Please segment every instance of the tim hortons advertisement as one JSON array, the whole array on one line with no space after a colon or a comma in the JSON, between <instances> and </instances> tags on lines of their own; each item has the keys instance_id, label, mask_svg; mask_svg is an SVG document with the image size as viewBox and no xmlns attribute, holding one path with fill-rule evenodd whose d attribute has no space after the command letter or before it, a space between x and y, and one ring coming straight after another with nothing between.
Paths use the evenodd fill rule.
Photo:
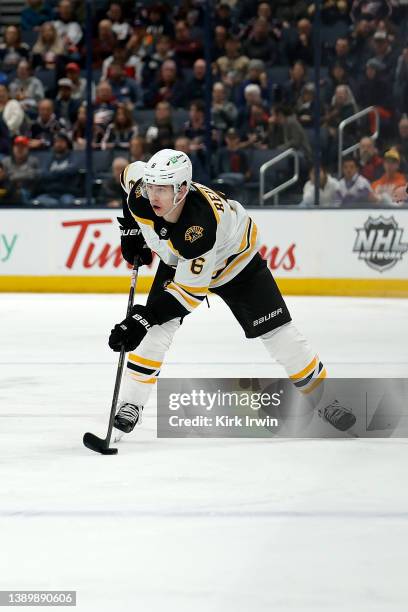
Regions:
<instances>
[{"instance_id":1,"label":"tim hortons advertisement","mask_svg":"<svg viewBox=\"0 0 408 612\"><path fill-rule=\"evenodd\" d=\"M260 251L277 278L288 279L408 279L408 210L289 210L253 209L248 212L257 224L261 241ZM128 277L128 266L121 256L117 216L119 211L107 210L41 210L4 210L0 212L0 277L23 276ZM150 268L142 266L140 276L151 277L157 265L157 257Z\"/></svg>"}]
</instances>

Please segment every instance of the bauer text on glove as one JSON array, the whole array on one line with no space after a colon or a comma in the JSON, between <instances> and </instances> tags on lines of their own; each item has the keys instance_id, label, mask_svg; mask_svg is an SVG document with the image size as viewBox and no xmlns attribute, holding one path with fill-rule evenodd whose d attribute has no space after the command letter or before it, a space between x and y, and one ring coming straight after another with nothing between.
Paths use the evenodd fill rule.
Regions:
<instances>
[{"instance_id":1,"label":"bauer text on glove","mask_svg":"<svg viewBox=\"0 0 408 612\"><path fill-rule=\"evenodd\" d=\"M147 307L141 305L137 305L132 308L131 315L125 319L120 323L115 325L111 332L109 339L109 346L113 351L118 352L124 347L126 351L134 350L140 343L151 327L157 323L155 317Z\"/></svg>"},{"instance_id":2,"label":"bauer text on glove","mask_svg":"<svg viewBox=\"0 0 408 612\"><path fill-rule=\"evenodd\" d=\"M133 265L135 256L140 258L140 265L150 265L153 257L151 251L145 241L140 228L127 226L125 219L117 218L120 223L121 243L121 250L123 258L129 263Z\"/></svg>"}]
</instances>

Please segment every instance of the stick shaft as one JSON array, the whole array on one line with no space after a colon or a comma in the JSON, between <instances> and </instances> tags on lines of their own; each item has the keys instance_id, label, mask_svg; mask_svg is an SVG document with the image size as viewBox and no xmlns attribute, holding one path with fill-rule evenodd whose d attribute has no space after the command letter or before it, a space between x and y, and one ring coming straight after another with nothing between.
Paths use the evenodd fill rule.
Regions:
<instances>
[{"instance_id":1,"label":"stick shaft","mask_svg":"<svg viewBox=\"0 0 408 612\"><path fill-rule=\"evenodd\" d=\"M107 433L106 440L106 445L109 446L112 432L114 419L119 395L124 364L126 352L124 347L122 347L119 358L114 389ZM139 261L137 257L135 257L134 263L132 271L131 283L128 300L126 318L130 315L133 304L136 284L138 275L138 269Z\"/></svg>"}]
</instances>

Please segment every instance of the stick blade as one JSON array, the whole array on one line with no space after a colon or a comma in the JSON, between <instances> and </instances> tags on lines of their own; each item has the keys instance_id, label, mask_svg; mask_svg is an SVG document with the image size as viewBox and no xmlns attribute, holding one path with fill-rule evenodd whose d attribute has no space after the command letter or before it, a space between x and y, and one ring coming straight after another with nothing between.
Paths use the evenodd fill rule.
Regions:
<instances>
[{"instance_id":1,"label":"stick blade","mask_svg":"<svg viewBox=\"0 0 408 612\"><path fill-rule=\"evenodd\" d=\"M118 448L111 448L106 445L106 440L102 439L91 433L88 432L83 435L83 443L86 447L95 452L106 455L113 455L118 453Z\"/></svg>"}]
</instances>

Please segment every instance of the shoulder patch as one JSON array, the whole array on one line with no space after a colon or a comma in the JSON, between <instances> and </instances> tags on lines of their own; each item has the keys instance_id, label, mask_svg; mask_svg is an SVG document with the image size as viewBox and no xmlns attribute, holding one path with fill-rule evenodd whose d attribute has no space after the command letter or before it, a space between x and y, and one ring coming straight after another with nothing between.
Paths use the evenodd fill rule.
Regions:
<instances>
[{"instance_id":1,"label":"shoulder patch","mask_svg":"<svg viewBox=\"0 0 408 612\"><path fill-rule=\"evenodd\" d=\"M192 243L199 239L203 236L204 232L204 228L198 225L195 225L188 228L185 233L185 241Z\"/></svg>"}]
</instances>

